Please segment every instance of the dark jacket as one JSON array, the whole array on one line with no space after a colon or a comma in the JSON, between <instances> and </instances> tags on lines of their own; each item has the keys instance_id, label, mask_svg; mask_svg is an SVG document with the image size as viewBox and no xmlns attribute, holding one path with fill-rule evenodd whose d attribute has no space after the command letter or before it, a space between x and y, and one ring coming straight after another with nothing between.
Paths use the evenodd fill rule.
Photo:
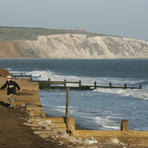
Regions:
<instances>
[{"instance_id":1,"label":"dark jacket","mask_svg":"<svg viewBox=\"0 0 148 148\"><path fill-rule=\"evenodd\" d=\"M12 94L16 94L16 86L20 91L20 88L18 84L14 81L10 80L9 83L7 80L5 83L1 88L1 90L5 89L7 86L7 95Z\"/></svg>"}]
</instances>

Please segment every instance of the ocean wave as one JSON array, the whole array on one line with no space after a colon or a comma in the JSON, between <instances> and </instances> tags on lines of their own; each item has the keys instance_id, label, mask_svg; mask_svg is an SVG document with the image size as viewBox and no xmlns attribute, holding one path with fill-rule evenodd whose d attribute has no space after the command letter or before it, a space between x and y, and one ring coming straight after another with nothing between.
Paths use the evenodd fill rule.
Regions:
<instances>
[{"instance_id":1,"label":"ocean wave","mask_svg":"<svg viewBox=\"0 0 148 148\"><path fill-rule=\"evenodd\" d=\"M138 80L134 78L122 78L106 77L87 77L79 76L67 75L56 73L50 70L38 70L26 72L27 71L15 71L11 70L12 73L17 73L32 74L33 76L37 76L41 75L42 76L37 79L42 80L48 80L48 78L51 78L51 80L63 80L65 79L71 81L77 81L82 80L82 82L85 86L86 85L88 84L93 85L95 81L96 81L98 85L108 85L111 81L113 85L124 85L124 83L126 83L132 85L134 84L143 82L142 80Z\"/></svg>"},{"instance_id":2,"label":"ocean wave","mask_svg":"<svg viewBox=\"0 0 148 148\"><path fill-rule=\"evenodd\" d=\"M115 123L115 119L112 119L115 117L108 116L106 117L95 117L94 119L98 125L102 127L102 129L110 129L119 130L120 128L120 124L116 122Z\"/></svg>"},{"instance_id":3,"label":"ocean wave","mask_svg":"<svg viewBox=\"0 0 148 148\"><path fill-rule=\"evenodd\" d=\"M98 86L99 85L104 85L106 86L110 83L108 82L112 82L112 85L117 86L124 86L124 83L127 83L128 86L136 86L139 84L145 84L143 89L137 90L139 89L133 90L135 89L107 89L99 88L93 91L97 91L103 93L116 94L120 96L129 96L135 98L141 99L148 100L148 87L146 79L145 81L133 78L120 78L102 77L95 77L97 78L91 77L87 77L69 76L55 73L49 70L41 71L43 70L36 70L34 71L27 72L23 71L12 71L10 72L17 73L32 74L33 76L37 76L41 75L42 76L36 79L41 80L48 80L48 78L49 78L54 81L54 80L61 81L65 79L71 81L77 81L81 80L82 81L82 85L93 85L96 80ZM67 84L67 86L76 86L79 84Z\"/></svg>"},{"instance_id":4,"label":"ocean wave","mask_svg":"<svg viewBox=\"0 0 148 148\"><path fill-rule=\"evenodd\" d=\"M114 97L114 95L119 96L119 98L126 97L129 99L137 98L136 99L148 100L148 86L147 84L141 89L107 89L99 88L93 91L87 91L83 92L78 95L74 93L76 100L73 100L75 106L70 106L70 115L76 118L76 120L80 121L79 124L82 125L86 126L86 128L93 127L94 125L95 129L117 130L120 130L120 125L121 125L120 121L121 119L119 115L114 115L113 112L108 113L104 113L105 111L106 110L101 110L96 107L98 109L95 109L94 105L92 108L91 103L98 103L98 101L96 98L95 102L92 98L92 97L97 98L99 92L100 95L101 93L106 94L111 94L110 98ZM79 76L65 75L53 72L54 71L48 70L43 71L41 70L34 70L36 71L31 71L27 72L19 71L19 73L31 74L34 76L42 75L37 79L42 80L48 80L49 77L52 80L63 80L65 79L71 81L77 81L81 80L82 81L82 85L86 85L89 84L93 85L95 81L96 81L98 85L108 85L111 81L113 85L122 86L126 83L133 86L134 85L144 83L144 80L140 79L130 78L122 78L100 77L85 77ZM54 116L56 111L58 115L65 115L65 92L61 91L58 91L58 93L54 91L50 91L50 96L48 91L41 91L40 96L41 94L41 98L43 105L46 109L46 113L49 114L53 113ZM78 101L80 100L82 104L79 104L75 101ZM89 104L86 100L90 100ZM18 72L16 71L12 71L16 73ZM112 107L115 108L114 104ZM87 110L86 106L88 106ZM131 111L130 108L129 111Z\"/></svg>"},{"instance_id":5,"label":"ocean wave","mask_svg":"<svg viewBox=\"0 0 148 148\"><path fill-rule=\"evenodd\" d=\"M99 88L95 90L93 91L95 91L107 94L117 94L115 95L130 97L139 99L148 100L148 88L144 87L146 88L140 89L109 89Z\"/></svg>"}]
</instances>

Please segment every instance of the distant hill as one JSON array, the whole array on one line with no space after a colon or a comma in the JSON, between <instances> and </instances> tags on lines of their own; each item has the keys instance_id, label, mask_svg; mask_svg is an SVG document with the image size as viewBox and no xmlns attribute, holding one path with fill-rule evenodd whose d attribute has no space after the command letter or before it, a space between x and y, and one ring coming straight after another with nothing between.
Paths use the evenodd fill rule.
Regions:
<instances>
[{"instance_id":1,"label":"distant hill","mask_svg":"<svg viewBox=\"0 0 148 148\"><path fill-rule=\"evenodd\" d=\"M84 30L63 30L53 29L35 28L13 27L0 27L0 58L93 58L97 59L104 58L148 58L148 42L129 38L107 35L93 33L89 33Z\"/></svg>"},{"instance_id":2,"label":"distant hill","mask_svg":"<svg viewBox=\"0 0 148 148\"><path fill-rule=\"evenodd\" d=\"M104 34L89 33L84 30L71 30L57 29L53 29L39 28L35 28L19 27L1 27L0 25L0 41L4 41L17 40L36 40L38 36L42 35L46 35L63 34L68 34L66 33L75 34L82 34L80 33L86 34L90 36L102 35Z\"/></svg>"}]
</instances>

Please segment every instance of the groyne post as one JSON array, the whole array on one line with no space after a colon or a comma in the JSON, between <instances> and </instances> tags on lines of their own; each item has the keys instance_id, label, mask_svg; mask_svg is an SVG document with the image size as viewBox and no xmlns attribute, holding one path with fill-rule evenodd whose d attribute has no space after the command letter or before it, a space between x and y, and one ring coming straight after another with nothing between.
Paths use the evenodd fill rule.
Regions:
<instances>
[{"instance_id":1,"label":"groyne post","mask_svg":"<svg viewBox=\"0 0 148 148\"><path fill-rule=\"evenodd\" d=\"M97 82L95 80L94 85L94 89L98 88L97 87Z\"/></svg>"},{"instance_id":2,"label":"groyne post","mask_svg":"<svg viewBox=\"0 0 148 148\"><path fill-rule=\"evenodd\" d=\"M139 85L139 89L142 89L142 85Z\"/></svg>"},{"instance_id":3,"label":"groyne post","mask_svg":"<svg viewBox=\"0 0 148 148\"><path fill-rule=\"evenodd\" d=\"M127 83L125 83L124 86L125 89L127 89Z\"/></svg>"},{"instance_id":4,"label":"groyne post","mask_svg":"<svg viewBox=\"0 0 148 148\"><path fill-rule=\"evenodd\" d=\"M64 88L66 88L66 79L64 79Z\"/></svg>"},{"instance_id":5,"label":"groyne post","mask_svg":"<svg viewBox=\"0 0 148 148\"><path fill-rule=\"evenodd\" d=\"M129 129L129 127L128 120L122 120L121 127L121 131L128 131Z\"/></svg>"},{"instance_id":6,"label":"groyne post","mask_svg":"<svg viewBox=\"0 0 148 148\"><path fill-rule=\"evenodd\" d=\"M50 79L51 78L48 78L49 88L51 86Z\"/></svg>"},{"instance_id":7,"label":"groyne post","mask_svg":"<svg viewBox=\"0 0 148 148\"><path fill-rule=\"evenodd\" d=\"M32 82L32 74L30 74L30 79Z\"/></svg>"},{"instance_id":8,"label":"groyne post","mask_svg":"<svg viewBox=\"0 0 148 148\"><path fill-rule=\"evenodd\" d=\"M113 83L109 82L109 88L112 88L112 84Z\"/></svg>"},{"instance_id":9,"label":"groyne post","mask_svg":"<svg viewBox=\"0 0 148 148\"><path fill-rule=\"evenodd\" d=\"M66 129L68 135L69 134L71 133L69 126L70 128L69 123L70 125L69 120L70 117L69 112L69 87L67 87L66 90L66 127L67 131Z\"/></svg>"},{"instance_id":10,"label":"groyne post","mask_svg":"<svg viewBox=\"0 0 148 148\"><path fill-rule=\"evenodd\" d=\"M16 79L16 77L12 74L14 73L10 73L11 76Z\"/></svg>"},{"instance_id":11,"label":"groyne post","mask_svg":"<svg viewBox=\"0 0 148 148\"><path fill-rule=\"evenodd\" d=\"M21 80L23 76L23 75L21 72Z\"/></svg>"},{"instance_id":12,"label":"groyne post","mask_svg":"<svg viewBox=\"0 0 148 148\"><path fill-rule=\"evenodd\" d=\"M80 89L82 85L81 84L81 80L79 80L79 87Z\"/></svg>"}]
</instances>

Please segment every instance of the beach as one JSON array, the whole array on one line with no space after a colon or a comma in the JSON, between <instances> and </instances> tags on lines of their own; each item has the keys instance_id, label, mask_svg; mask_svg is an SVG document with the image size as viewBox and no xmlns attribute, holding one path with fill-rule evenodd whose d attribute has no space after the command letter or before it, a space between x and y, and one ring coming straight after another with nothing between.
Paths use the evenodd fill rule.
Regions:
<instances>
[{"instance_id":1,"label":"beach","mask_svg":"<svg viewBox=\"0 0 148 148\"><path fill-rule=\"evenodd\" d=\"M1 123L0 129L1 131L1 145L7 148L11 148L12 145L9 143L14 143L15 147L22 147L29 144L30 140L31 146L40 147L45 143L44 147L46 148L46 144L46 142L48 146L54 144L50 147L72 147L70 148L76 147L89 148L94 147L92 148L105 147L103 148L112 147L125 147L130 148L138 146L143 145L143 146L147 144L147 135L143 134L144 137L137 138L140 140L140 143L133 143L134 140L137 140L136 135L132 139L132 142L128 141L132 138L125 140L124 138L122 140L122 133L124 137L124 133L124 132L117 131L113 131L113 133L120 133L119 139L111 134L109 138L106 134L102 137L93 137L94 129L91 134L91 131L87 131L87 128L81 124L79 129L74 132L75 136L69 136L64 132L62 131L50 121L50 117L58 113L56 112L62 110L51 110L54 109L59 109L53 106L52 105L52 101L55 95L57 98L59 91L40 91L39 88L38 83L29 80L21 79L14 79L21 87L24 91L17 91L16 102L18 107L15 111L7 108L8 102L6 92L6 90L0 92L0 98L1 104L0 106L1 110L0 121L4 120L6 122ZM74 95L79 94L87 94L86 96L91 92L74 92L73 91ZM6 81L6 77L0 77L1 85ZM62 92L60 97L64 102L65 96L65 92ZM22 141L15 142L18 140L19 134L22 135ZM85 123L85 119L81 118L81 123ZM106 122L101 122L102 126L106 125ZM125 141L125 143L119 140L121 135L121 140ZM15 137L12 141L8 139ZM79 103L84 100L79 100L78 104ZM51 115L49 118L46 114ZM3 139L8 136L7 140ZM100 131L95 132L101 133L101 129ZM24 139L28 137L29 140ZM50 113L46 110L49 109ZM40 96L43 98L40 100ZM80 123L76 123L76 126ZM85 130L82 133L81 130ZM109 133L104 131L103 133ZM90 136L88 133L86 132L90 132ZM141 134L145 132L139 132ZM5 128L5 126L8 127L10 128ZM47 98L49 102L45 99ZM88 127L93 127L92 125ZM133 132L128 132L129 134ZM79 136L79 132L80 134L82 136ZM26 143L23 141L27 141ZM103 114L103 112L100 113ZM95 93L97 92L92 92ZM43 101L43 106L42 104ZM50 107L49 105L50 102ZM16 128L16 133L15 131Z\"/></svg>"}]
</instances>

